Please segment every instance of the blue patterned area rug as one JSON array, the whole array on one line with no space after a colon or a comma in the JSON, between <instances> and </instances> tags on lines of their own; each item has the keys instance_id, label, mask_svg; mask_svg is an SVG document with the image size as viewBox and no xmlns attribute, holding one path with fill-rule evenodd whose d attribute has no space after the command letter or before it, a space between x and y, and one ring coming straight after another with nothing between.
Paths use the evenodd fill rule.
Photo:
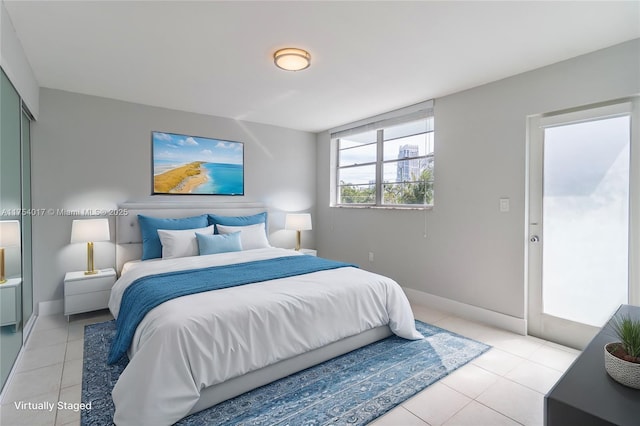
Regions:
<instances>
[{"instance_id":1,"label":"blue patterned area rug","mask_svg":"<svg viewBox=\"0 0 640 426\"><path fill-rule=\"evenodd\" d=\"M489 346L416 320L417 329L426 337L422 340L412 341L392 336L254 390L183 419L176 424L182 426L225 425L365 425L488 350ZM106 361L111 341L115 333L115 320L85 327L84 362L82 389L82 403L92 402L92 409L81 411L82 425L101 426L111 425L114 411L111 390L129 361L125 359L114 365L107 365Z\"/></svg>"}]
</instances>

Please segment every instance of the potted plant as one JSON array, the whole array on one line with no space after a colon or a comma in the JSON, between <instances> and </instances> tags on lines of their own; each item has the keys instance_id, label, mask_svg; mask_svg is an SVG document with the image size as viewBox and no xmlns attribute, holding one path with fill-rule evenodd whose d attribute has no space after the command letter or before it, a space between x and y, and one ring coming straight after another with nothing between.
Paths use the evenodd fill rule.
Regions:
<instances>
[{"instance_id":1,"label":"potted plant","mask_svg":"<svg viewBox=\"0 0 640 426\"><path fill-rule=\"evenodd\" d=\"M605 368L608 374L615 380L623 385L637 389L640 389L640 320L635 320L628 316L613 319L612 326L616 334L620 341L607 344L604 349L605 364Z\"/></svg>"}]
</instances>

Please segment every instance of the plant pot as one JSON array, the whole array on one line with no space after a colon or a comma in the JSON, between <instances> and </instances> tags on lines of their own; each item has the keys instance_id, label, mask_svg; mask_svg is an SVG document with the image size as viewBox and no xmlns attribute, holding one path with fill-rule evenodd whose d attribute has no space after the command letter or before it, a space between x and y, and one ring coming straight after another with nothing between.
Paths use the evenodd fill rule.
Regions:
<instances>
[{"instance_id":1,"label":"plant pot","mask_svg":"<svg viewBox=\"0 0 640 426\"><path fill-rule=\"evenodd\" d=\"M604 356L605 368L608 374L616 381L626 386L636 389L640 389L640 364L627 361L619 358L613 355L608 351L608 347L619 343L610 343L604 346Z\"/></svg>"}]
</instances>

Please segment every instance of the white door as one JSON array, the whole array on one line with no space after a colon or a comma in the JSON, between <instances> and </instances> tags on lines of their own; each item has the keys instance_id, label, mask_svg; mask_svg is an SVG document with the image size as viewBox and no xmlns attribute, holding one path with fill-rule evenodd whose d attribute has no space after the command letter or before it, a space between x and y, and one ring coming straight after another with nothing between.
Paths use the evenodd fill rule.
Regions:
<instances>
[{"instance_id":1,"label":"white door","mask_svg":"<svg viewBox=\"0 0 640 426\"><path fill-rule=\"evenodd\" d=\"M577 348L583 348L621 304L639 304L638 278L640 229L638 221L640 190L640 145L638 141L638 104L636 100L545 117L532 117L529 121L529 157L528 328L530 334Z\"/></svg>"}]
</instances>

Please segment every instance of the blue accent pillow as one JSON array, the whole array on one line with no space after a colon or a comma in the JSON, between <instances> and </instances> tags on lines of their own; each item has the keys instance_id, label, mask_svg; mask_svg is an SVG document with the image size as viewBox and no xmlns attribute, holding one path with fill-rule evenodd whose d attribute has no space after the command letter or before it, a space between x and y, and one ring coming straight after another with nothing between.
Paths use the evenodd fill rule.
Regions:
<instances>
[{"instance_id":1,"label":"blue accent pillow","mask_svg":"<svg viewBox=\"0 0 640 426\"><path fill-rule=\"evenodd\" d=\"M245 216L224 216L213 214L208 214L208 224L211 225L236 226L242 226L253 225L261 223L265 223L265 232L268 236L267 225L267 212L264 212L253 215ZM214 234L218 234L217 226Z\"/></svg>"},{"instance_id":2,"label":"blue accent pillow","mask_svg":"<svg viewBox=\"0 0 640 426\"><path fill-rule=\"evenodd\" d=\"M200 255L205 255L229 252L242 251L242 246L240 236L241 232L240 231L229 234L212 235L196 233L196 236Z\"/></svg>"},{"instance_id":3,"label":"blue accent pillow","mask_svg":"<svg viewBox=\"0 0 640 426\"><path fill-rule=\"evenodd\" d=\"M199 228L203 228L208 226L207 214L198 216L174 219L168 218L160 218L142 215L138 215L138 219L142 237L142 260L154 259L162 257L162 245L158 233L158 229L171 230L179 230Z\"/></svg>"}]
</instances>

